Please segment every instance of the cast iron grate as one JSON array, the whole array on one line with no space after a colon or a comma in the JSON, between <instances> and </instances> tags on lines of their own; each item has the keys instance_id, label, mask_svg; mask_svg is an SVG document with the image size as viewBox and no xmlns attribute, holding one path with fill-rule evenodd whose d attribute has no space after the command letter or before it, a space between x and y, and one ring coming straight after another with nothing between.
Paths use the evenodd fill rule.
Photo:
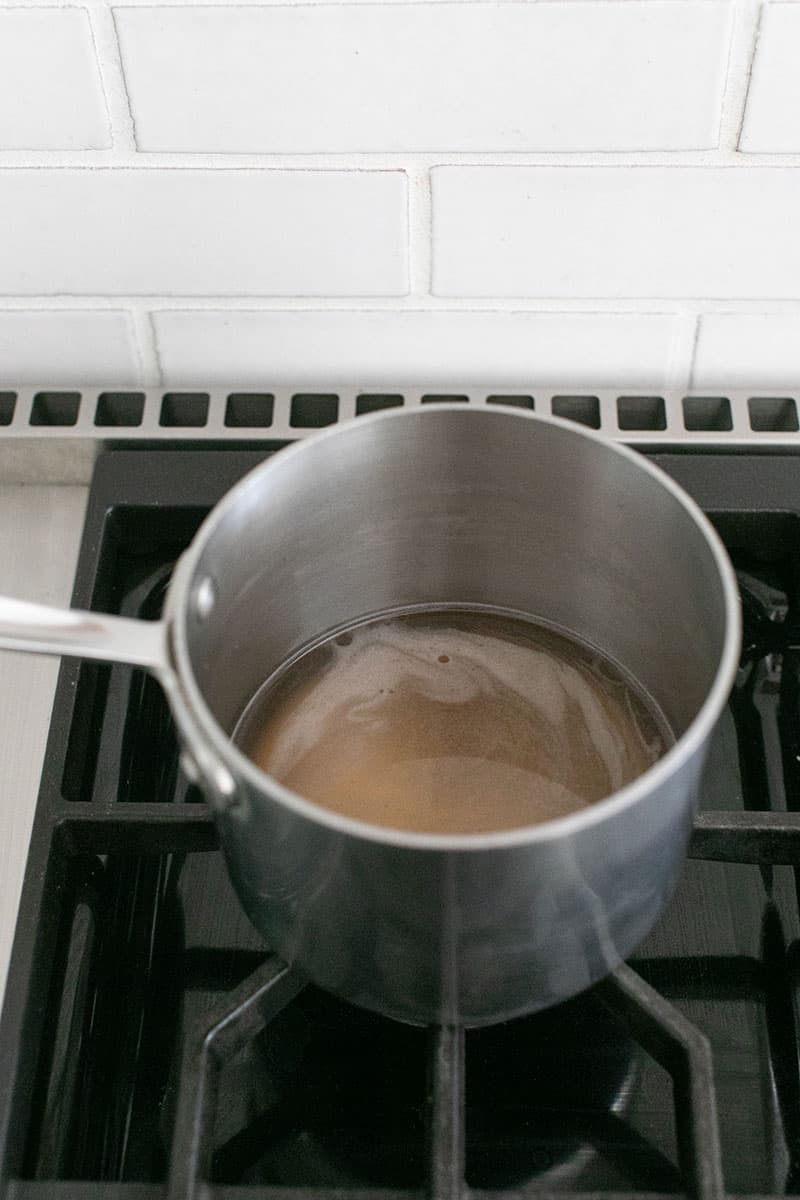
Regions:
<instances>
[{"instance_id":1,"label":"cast iron grate","mask_svg":"<svg viewBox=\"0 0 800 1200\"><path fill-rule=\"evenodd\" d=\"M669 1071L674 1081L681 1168L689 1194L706 1199L724 1195L711 1056L707 1040L633 970L623 965L601 987L603 1002L619 1016L645 1048ZM217 1084L221 1066L264 1028L301 989L304 983L277 959L264 965L193 1031L181 1086L168 1193L175 1200L205 1195L210 1174ZM467 1194L465 1175L465 1067L464 1030L445 1026L431 1031L429 1054L430 1087L428 1113L429 1168L427 1194L434 1200L454 1200ZM268 1187L252 1193L268 1200L287 1200L287 1189ZM389 1194L384 1190L357 1193L360 1200L369 1195L379 1200ZM404 1190L396 1195L410 1197L418 1193Z\"/></svg>"},{"instance_id":2,"label":"cast iron grate","mask_svg":"<svg viewBox=\"0 0 800 1200\"><path fill-rule=\"evenodd\" d=\"M800 775L800 461L790 458L671 455L658 460L712 512L739 568L747 635L727 735L739 751L734 775L714 765L714 804L699 813L691 843L692 870L704 863L700 895L715 902L724 863L761 889L757 954L735 937L696 947L652 945L590 992L550 1013L492 1031L408 1030L325 997L266 951L231 901L211 815L180 774L174 733L159 691L140 671L67 662L62 667L0 1032L0 1197L39 1200L236 1197L240 1200L515 1200L544 1195L592 1198L787 1194L800 1190L800 1054L798 1050ZM74 604L156 617L174 560L208 509L262 455L258 452L113 452L101 458L92 487ZM729 1132L730 1100L749 1086L738 1058L728 1079L726 1061L744 1050L704 1018L719 1001L761 1013L758 1037L772 1108L773 1187L730 1185L750 1180L747 1152L733 1164L737 1139L760 1122L753 1109ZM601 1187L593 1174L565 1174L574 1142L596 1138L623 1172ZM643 1079L660 1087L635 1130L625 1105ZM546 1100L519 1116L519 1088L527 1073L537 1075ZM525 1181L491 1159L497 1107L502 1154L523 1156ZM499 1102L480 1100L494 1067L512 1079ZM664 1077L645 1075L644 1059L660 1064ZM339 1114L354 1104L357 1118L345 1129ZM747 890L737 873L730 903ZM612 1057L594 1062L595 1042Z\"/></svg>"}]
</instances>

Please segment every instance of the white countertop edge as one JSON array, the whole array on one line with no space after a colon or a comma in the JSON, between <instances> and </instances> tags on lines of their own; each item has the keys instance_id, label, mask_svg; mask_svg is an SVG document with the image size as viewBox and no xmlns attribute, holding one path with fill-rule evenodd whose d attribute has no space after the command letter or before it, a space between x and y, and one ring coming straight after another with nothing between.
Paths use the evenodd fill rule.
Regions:
<instances>
[{"instance_id":1,"label":"white countertop edge","mask_svg":"<svg viewBox=\"0 0 800 1200\"><path fill-rule=\"evenodd\" d=\"M0 650L0 1000L2 1004L30 838L59 667L59 659ZM2 482L0 486L0 593L59 606L69 606L88 493L86 486Z\"/></svg>"}]
</instances>

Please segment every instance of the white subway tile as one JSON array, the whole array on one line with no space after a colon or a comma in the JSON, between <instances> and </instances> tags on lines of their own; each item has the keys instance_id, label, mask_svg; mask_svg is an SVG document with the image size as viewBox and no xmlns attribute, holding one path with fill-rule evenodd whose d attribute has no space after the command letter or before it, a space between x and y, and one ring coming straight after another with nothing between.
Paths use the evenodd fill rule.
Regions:
<instances>
[{"instance_id":1,"label":"white subway tile","mask_svg":"<svg viewBox=\"0 0 800 1200\"><path fill-rule=\"evenodd\" d=\"M664 315L604 315L472 312L310 311L160 311L153 315L163 378L174 385L207 383L225 386L272 386L282 383L350 383L359 386L429 386L472 383L494 387L569 385L665 386L676 320Z\"/></svg>"},{"instance_id":2,"label":"white subway tile","mask_svg":"<svg viewBox=\"0 0 800 1200\"><path fill-rule=\"evenodd\" d=\"M692 168L676 167L566 168L437 168L433 173L433 276L435 293L443 296L721 298L800 298L800 171L787 168Z\"/></svg>"},{"instance_id":3,"label":"white subway tile","mask_svg":"<svg viewBox=\"0 0 800 1200\"><path fill-rule=\"evenodd\" d=\"M765 4L762 14L756 51L749 88L740 148L746 152L800 152L800 73L797 68L800 57L800 3Z\"/></svg>"},{"instance_id":4,"label":"white subway tile","mask_svg":"<svg viewBox=\"0 0 800 1200\"><path fill-rule=\"evenodd\" d=\"M104 148L110 145L109 126L87 12L79 8L0 8L0 150L71 150Z\"/></svg>"},{"instance_id":5,"label":"white subway tile","mask_svg":"<svg viewBox=\"0 0 800 1200\"><path fill-rule=\"evenodd\" d=\"M703 317L701 321L692 376L692 388L727 388L738 387L758 389L800 388L800 313L779 314L712 314Z\"/></svg>"},{"instance_id":6,"label":"white subway tile","mask_svg":"<svg viewBox=\"0 0 800 1200\"><path fill-rule=\"evenodd\" d=\"M730 21L730 4L695 0L639 4L613 0L602 3L428 3L404 5L367 4L117 8L115 12L139 148L149 150L270 151L274 152L646 150L711 147L717 142Z\"/></svg>"},{"instance_id":7,"label":"white subway tile","mask_svg":"<svg viewBox=\"0 0 800 1200\"><path fill-rule=\"evenodd\" d=\"M129 385L139 382L140 373L128 315L119 311L13 311L0 309L0 390L16 384L80 385L93 383L112 386Z\"/></svg>"},{"instance_id":8,"label":"white subway tile","mask_svg":"<svg viewBox=\"0 0 800 1200\"><path fill-rule=\"evenodd\" d=\"M407 288L406 180L403 172L124 169L120 170L13 170L0 172L0 271L0 294L335 295L401 295Z\"/></svg>"}]
</instances>

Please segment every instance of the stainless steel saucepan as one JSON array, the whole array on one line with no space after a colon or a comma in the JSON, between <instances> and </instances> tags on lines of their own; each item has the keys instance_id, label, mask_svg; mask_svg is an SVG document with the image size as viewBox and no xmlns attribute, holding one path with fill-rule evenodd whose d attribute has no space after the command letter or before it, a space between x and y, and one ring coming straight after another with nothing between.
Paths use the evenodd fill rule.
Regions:
<instances>
[{"instance_id":1,"label":"stainless steel saucepan","mask_svg":"<svg viewBox=\"0 0 800 1200\"><path fill-rule=\"evenodd\" d=\"M360 1005L412 1022L486 1024L557 1003L599 979L630 953L654 924L681 872L708 741L732 685L740 640L739 601L732 568L714 530L690 498L643 457L573 424L514 410L453 404L402 410L354 420L286 449L250 473L209 515L176 569L162 622L145 622L0 600L0 646L130 663L150 669L164 686L179 730L186 769L200 783L214 809L227 862L243 906L272 947L318 984ZM595 806L543 825L492 834L441 836L393 831L342 817L305 800L256 768L229 739L239 717L263 681L306 642L364 616L407 605L449 603L489 605L537 616L590 641L629 671L657 702L677 737L673 748L640 778Z\"/></svg>"}]
</instances>

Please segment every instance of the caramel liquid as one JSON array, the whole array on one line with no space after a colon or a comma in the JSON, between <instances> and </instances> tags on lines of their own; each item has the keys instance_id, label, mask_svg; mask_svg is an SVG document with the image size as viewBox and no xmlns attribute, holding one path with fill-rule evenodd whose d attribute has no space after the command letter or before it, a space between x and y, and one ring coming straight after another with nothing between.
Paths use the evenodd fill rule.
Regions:
<instances>
[{"instance_id":1,"label":"caramel liquid","mask_svg":"<svg viewBox=\"0 0 800 1200\"><path fill-rule=\"evenodd\" d=\"M340 814L395 829L442 834L473 833L522 827L571 813L604 798L642 774L672 743L662 719L617 667L589 647L526 619L467 609L419 612L374 619L313 648L265 685L248 708L235 737L256 765L302 796Z\"/></svg>"}]
</instances>

